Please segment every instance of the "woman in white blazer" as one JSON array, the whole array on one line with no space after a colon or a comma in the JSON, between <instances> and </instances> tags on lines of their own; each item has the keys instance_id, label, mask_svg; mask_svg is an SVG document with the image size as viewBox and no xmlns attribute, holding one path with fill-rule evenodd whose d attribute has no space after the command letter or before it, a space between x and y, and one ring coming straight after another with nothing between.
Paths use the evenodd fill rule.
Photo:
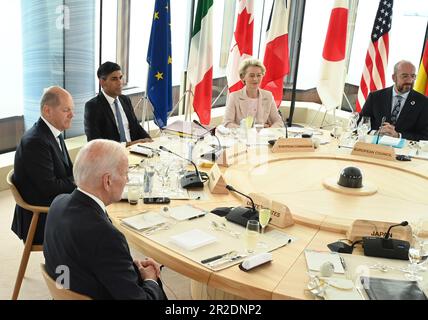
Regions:
<instances>
[{"instance_id":1,"label":"woman in white blazer","mask_svg":"<svg viewBox=\"0 0 428 320\"><path fill-rule=\"evenodd\" d=\"M255 123L262 123L266 127L284 127L282 119L279 114L272 93L269 91L261 89L259 87L266 70L260 60L250 58L241 62L239 69L240 78L244 84L243 88L230 94L227 101L223 124L225 127L232 128L240 127L240 121L248 116L252 116Z\"/></svg>"}]
</instances>

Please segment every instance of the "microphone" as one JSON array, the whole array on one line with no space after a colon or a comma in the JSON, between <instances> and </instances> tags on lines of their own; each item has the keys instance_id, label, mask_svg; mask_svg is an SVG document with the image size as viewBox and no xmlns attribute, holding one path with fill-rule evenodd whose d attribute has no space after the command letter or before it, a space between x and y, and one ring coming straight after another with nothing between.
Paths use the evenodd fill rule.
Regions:
<instances>
[{"instance_id":1,"label":"microphone","mask_svg":"<svg viewBox=\"0 0 428 320\"><path fill-rule=\"evenodd\" d=\"M381 122L381 124L377 133L376 144L380 143L379 142L380 135L380 131L384 124L386 120L386 116L383 116Z\"/></svg>"},{"instance_id":2,"label":"microphone","mask_svg":"<svg viewBox=\"0 0 428 320\"><path fill-rule=\"evenodd\" d=\"M281 120L282 120L285 127L285 138L289 139L288 138L288 122L286 121L284 121L283 116L280 110L278 110L279 116L280 114Z\"/></svg>"},{"instance_id":3,"label":"microphone","mask_svg":"<svg viewBox=\"0 0 428 320\"><path fill-rule=\"evenodd\" d=\"M215 148L211 151L203 154L199 157L215 162L213 161L216 161L220 155L221 150L222 152L222 147L219 139L215 134L215 128L209 130L205 127L198 121L197 120L193 120L193 124L194 123L205 130L208 134L209 133L216 138L218 144L217 148Z\"/></svg>"},{"instance_id":4,"label":"microphone","mask_svg":"<svg viewBox=\"0 0 428 320\"><path fill-rule=\"evenodd\" d=\"M247 198L251 201L252 207L250 207L252 208L239 206L232 209L230 211L225 217L227 220L233 222L242 226L246 227L248 220L257 220L258 222L259 216L259 212L256 210L254 202L252 198L245 194L244 194L237 190L233 187L229 185L227 185L225 186L227 190L235 192Z\"/></svg>"},{"instance_id":5,"label":"microphone","mask_svg":"<svg viewBox=\"0 0 428 320\"><path fill-rule=\"evenodd\" d=\"M406 221L404 221L398 224L392 225L388 228L388 229L384 237L385 240L389 239L390 235L390 231L393 227L402 226L407 226L408 224L408 222Z\"/></svg>"},{"instance_id":6,"label":"microphone","mask_svg":"<svg viewBox=\"0 0 428 320\"><path fill-rule=\"evenodd\" d=\"M172 154L191 163L194 167L195 168L195 172L189 172L182 177L180 181L181 185L184 189L193 188L203 188L203 182L201 178L200 174L195 163L193 161L183 157L180 155L170 150L163 146L159 146L160 151L161 150Z\"/></svg>"},{"instance_id":7,"label":"microphone","mask_svg":"<svg viewBox=\"0 0 428 320\"><path fill-rule=\"evenodd\" d=\"M252 210L256 211L255 205L253 199L247 195L246 195L241 192L237 190L232 186L230 185L226 185L225 187L227 190L235 192L247 198L251 201L252 206Z\"/></svg>"}]
</instances>

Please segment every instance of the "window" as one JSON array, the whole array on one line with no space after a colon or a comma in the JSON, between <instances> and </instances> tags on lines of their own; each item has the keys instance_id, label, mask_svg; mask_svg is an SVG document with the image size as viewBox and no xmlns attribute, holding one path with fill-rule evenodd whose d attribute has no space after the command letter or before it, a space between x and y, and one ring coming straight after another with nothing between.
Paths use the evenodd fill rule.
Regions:
<instances>
[{"instance_id":1,"label":"window","mask_svg":"<svg viewBox=\"0 0 428 320\"><path fill-rule=\"evenodd\" d=\"M23 74L22 69L22 58L21 15L21 1L14 1L0 0L0 6L6 10L8 14L4 14L0 20L0 36L3 44L0 53L1 61L4 61L2 72L4 77L1 82L1 88L2 106L0 109L0 119L23 114L23 89L22 78Z\"/></svg>"}]
</instances>

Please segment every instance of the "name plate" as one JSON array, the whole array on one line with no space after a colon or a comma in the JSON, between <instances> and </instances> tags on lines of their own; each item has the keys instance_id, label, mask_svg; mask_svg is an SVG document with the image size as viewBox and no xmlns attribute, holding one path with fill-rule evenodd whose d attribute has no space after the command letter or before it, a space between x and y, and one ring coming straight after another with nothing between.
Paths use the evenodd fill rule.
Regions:
<instances>
[{"instance_id":1,"label":"name plate","mask_svg":"<svg viewBox=\"0 0 428 320\"><path fill-rule=\"evenodd\" d=\"M247 151L247 146L242 144L234 144L234 145L230 147L223 150L220 155L216 162L218 165L228 167L235 163L236 162L236 158L242 155L246 155Z\"/></svg>"},{"instance_id":2,"label":"name plate","mask_svg":"<svg viewBox=\"0 0 428 320\"><path fill-rule=\"evenodd\" d=\"M226 188L226 182L217 164L214 164L208 174L209 176L209 184L208 182L209 189L212 194L228 194L228 190Z\"/></svg>"},{"instance_id":3,"label":"name plate","mask_svg":"<svg viewBox=\"0 0 428 320\"><path fill-rule=\"evenodd\" d=\"M380 159L394 161L396 160L395 156L395 152L393 148L394 147L368 143L362 142L356 142L353 149L351 153L353 155L363 156L368 157Z\"/></svg>"},{"instance_id":4,"label":"name plate","mask_svg":"<svg viewBox=\"0 0 428 320\"><path fill-rule=\"evenodd\" d=\"M308 138L278 138L274 145L273 144L272 151L273 153L290 152L307 152L314 151L314 145L312 139Z\"/></svg>"},{"instance_id":5,"label":"name plate","mask_svg":"<svg viewBox=\"0 0 428 320\"><path fill-rule=\"evenodd\" d=\"M382 221L366 220L359 219L354 221L347 233L347 239L352 241L361 240L363 236L384 237L389 227L400 222L395 223ZM398 239L402 240L411 241L412 237L411 227L409 226L398 226L391 229L390 234L390 238Z\"/></svg>"},{"instance_id":6,"label":"name plate","mask_svg":"<svg viewBox=\"0 0 428 320\"><path fill-rule=\"evenodd\" d=\"M291 213L288 207L281 203L271 200L271 219L269 224L271 224L282 228L293 225L294 223ZM256 209L260 209L263 204L270 200L267 195L261 194L250 193L249 196L253 199ZM246 206L251 206L251 201L247 200Z\"/></svg>"}]
</instances>

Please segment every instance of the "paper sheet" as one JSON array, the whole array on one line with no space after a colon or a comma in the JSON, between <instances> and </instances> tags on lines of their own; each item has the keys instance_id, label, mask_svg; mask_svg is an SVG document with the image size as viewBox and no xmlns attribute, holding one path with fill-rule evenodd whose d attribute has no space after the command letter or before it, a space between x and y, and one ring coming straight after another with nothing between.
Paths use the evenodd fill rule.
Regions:
<instances>
[{"instance_id":1,"label":"paper sheet","mask_svg":"<svg viewBox=\"0 0 428 320\"><path fill-rule=\"evenodd\" d=\"M325 252L309 250L305 250L305 254L307 265L309 270L316 271L320 271L320 267L326 262L331 262L334 266L334 273L345 273L345 271L339 254L334 252Z\"/></svg>"}]
</instances>

